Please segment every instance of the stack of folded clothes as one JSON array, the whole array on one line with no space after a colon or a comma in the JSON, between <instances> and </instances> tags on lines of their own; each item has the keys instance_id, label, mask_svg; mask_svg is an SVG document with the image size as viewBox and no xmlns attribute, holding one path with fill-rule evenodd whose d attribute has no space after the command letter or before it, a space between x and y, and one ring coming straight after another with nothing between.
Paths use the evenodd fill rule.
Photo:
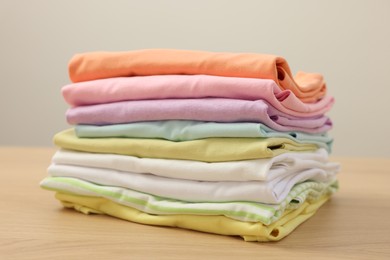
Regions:
<instances>
[{"instance_id":1,"label":"stack of folded clothes","mask_svg":"<svg viewBox=\"0 0 390 260\"><path fill-rule=\"evenodd\" d=\"M54 156L48 171L50 175L41 182L42 187L56 192L56 197L65 206L87 214L105 214L143 224L178 227L223 235L241 236L247 241L273 241L280 240L309 218L328 200L338 187L336 176L340 165L327 161L333 140L326 133L332 126L330 119L324 115L333 105L334 99L326 94L326 87L322 75L299 72L294 78L285 59L273 55L238 53L217 53L194 51L157 49L122 52L101 52L78 54L69 62L69 72L72 83L62 89L63 96L71 107L67 112L67 120L75 128L58 133L54 138L55 144L61 148Z\"/></svg>"}]
</instances>

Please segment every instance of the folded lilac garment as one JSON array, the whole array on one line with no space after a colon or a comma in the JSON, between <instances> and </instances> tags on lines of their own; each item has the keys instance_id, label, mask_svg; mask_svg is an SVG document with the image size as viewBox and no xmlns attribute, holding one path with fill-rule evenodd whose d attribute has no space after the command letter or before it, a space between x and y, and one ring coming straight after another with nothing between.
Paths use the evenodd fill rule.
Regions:
<instances>
[{"instance_id":1,"label":"folded lilac garment","mask_svg":"<svg viewBox=\"0 0 390 260\"><path fill-rule=\"evenodd\" d=\"M327 131L331 128L332 124L329 118L325 116L321 116L309 118L301 118L289 115L279 111L263 100L251 101L232 99L208 98L210 99L176 99L154 100L127 101L70 108L67 112L67 120L71 124L105 125L144 121L169 120L192 120L222 122L260 122L277 131L299 131L311 133L322 133Z\"/></svg>"},{"instance_id":2,"label":"folded lilac garment","mask_svg":"<svg viewBox=\"0 0 390 260\"><path fill-rule=\"evenodd\" d=\"M309 117L321 115L330 110L334 102L333 97L327 96L315 103L304 103L299 99L289 90L281 90L279 86L272 80L268 79L225 77L205 75L156 75L152 76L122 77L88 81L70 84L62 88L62 93L66 102L73 106L81 106L132 100L171 99L200 98L226 98L248 100L265 100L277 109L291 115L303 117Z\"/></svg>"}]
</instances>

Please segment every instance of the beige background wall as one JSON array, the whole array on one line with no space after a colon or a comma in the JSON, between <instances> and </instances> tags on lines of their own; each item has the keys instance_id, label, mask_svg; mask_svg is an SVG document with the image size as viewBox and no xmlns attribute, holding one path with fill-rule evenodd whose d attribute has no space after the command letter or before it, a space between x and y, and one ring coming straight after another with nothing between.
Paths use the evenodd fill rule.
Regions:
<instances>
[{"instance_id":1,"label":"beige background wall","mask_svg":"<svg viewBox=\"0 0 390 260\"><path fill-rule=\"evenodd\" d=\"M275 1L245 0L237 1L209 0L187 1L183 0L147 1L36 1L0 0L0 28L1 34L0 63L0 123L0 145L49 146L54 133L67 127L64 116L67 105L61 100L60 87L69 82L67 75L67 62L74 53L99 50L119 51L146 48L169 48L240 52L257 52L279 54L287 59L294 72L300 70L323 73L327 81L330 94L335 96L337 102L330 114L335 126L331 133L335 138L334 154L360 156L390 156L390 142L388 138L390 127L390 100L389 66L390 56L390 1L384 0L361 1L349 0L316 1L310 0L288 1Z\"/></svg>"}]
</instances>

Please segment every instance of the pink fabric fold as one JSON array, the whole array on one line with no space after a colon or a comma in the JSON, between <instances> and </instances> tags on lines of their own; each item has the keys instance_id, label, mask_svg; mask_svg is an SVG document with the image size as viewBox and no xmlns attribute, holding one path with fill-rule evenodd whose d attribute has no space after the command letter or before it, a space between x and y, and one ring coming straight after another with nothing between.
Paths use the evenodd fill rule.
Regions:
<instances>
[{"instance_id":1,"label":"pink fabric fold","mask_svg":"<svg viewBox=\"0 0 390 260\"><path fill-rule=\"evenodd\" d=\"M169 120L189 120L223 122L260 122L277 131L300 131L310 133L323 133L331 129L332 124L329 118L323 115L315 117L305 118L288 115L276 109L263 100L252 101L233 99L211 98L203 99L175 99L153 100L126 101L70 108L67 112L67 119L70 124L79 124L102 125L126 123L144 121Z\"/></svg>"},{"instance_id":2,"label":"pink fabric fold","mask_svg":"<svg viewBox=\"0 0 390 260\"><path fill-rule=\"evenodd\" d=\"M326 85L322 75L317 73L308 73L300 72L294 78L286 60L282 57L268 54L250 53L229 53L185 50L163 49L146 49L121 52L94 52L77 54L69 61L69 75L72 82L77 82L116 77L163 75L209 75L231 77L249 78L270 79L275 81L279 85L281 89L291 91L304 102L309 103L313 103L324 97L326 93Z\"/></svg>"},{"instance_id":3,"label":"pink fabric fold","mask_svg":"<svg viewBox=\"0 0 390 260\"><path fill-rule=\"evenodd\" d=\"M321 115L330 110L334 102L333 97L327 96L315 103L304 103L289 90L282 90L273 80L265 79L226 77L203 75L158 75L154 76L145 76L112 78L81 82L68 85L62 88L62 93L66 102L72 106L80 106L107 103L130 100L173 99L204 98L224 98L248 100L265 100L277 109L287 114L302 117L311 117Z\"/></svg>"}]
</instances>

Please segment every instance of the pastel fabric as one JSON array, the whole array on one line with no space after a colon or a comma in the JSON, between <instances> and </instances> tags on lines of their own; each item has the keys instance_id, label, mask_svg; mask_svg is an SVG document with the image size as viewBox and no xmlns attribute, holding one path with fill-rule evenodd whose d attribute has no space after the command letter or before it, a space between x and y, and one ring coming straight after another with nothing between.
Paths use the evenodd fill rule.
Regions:
<instances>
[{"instance_id":1,"label":"pastel fabric","mask_svg":"<svg viewBox=\"0 0 390 260\"><path fill-rule=\"evenodd\" d=\"M111 137L140 138L165 139L173 141L186 141L193 140L216 137L233 137L256 138L287 138L299 143L308 143L317 145L318 147L325 148L330 152L333 139L326 134L309 134L301 132L279 132L272 129L263 124L257 123L222 123L198 121L176 120L169 120L167 121L136 122L134 123L97 126L93 125L75 125L75 132L78 137L85 138L107 138Z\"/></svg>"},{"instance_id":2,"label":"pastel fabric","mask_svg":"<svg viewBox=\"0 0 390 260\"><path fill-rule=\"evenodd\" d=\"M335 178L335 172L330 172L320 169L314 168L305 170L292 175L279 176L269 181L220 181L216 182L187 180L170 178L140 173L133 173L107 169L80 166L52 164L48 169L49 175L55 177L66 177L79 178L99 185L120 187L167 198L185 201L198 202L218 202L241 201L248 201L272 204L278 204L285 200L294 185L308 180L325 183L333 182Z\"/></svg>"},{"instance_id":3,"label":"pastel fabric","mask_svg":"<svg viewBox=\"0 0 390 260\"><path fill-rule=\"evenodd\" d=\"M339 169L339 164L328 161L328 154L324 149L320 149L312 153L307 153L293 152L281 154L272 158L265 159L234 161L209 163L205 162L185 160L142 158L124 155L91 153L74 151L61 149L54 154L52 162L57 165L69 165L90 167L115 170L132 173L140 173L151 174L163 177L181 179L203 181L269 181L281 176L293 175L308 169L317 168L330 173L335 174Z\"/></svg>"},{"instance_id":4,"label":"pastel fabric","mask_svg":"<svg viewBox=\"0 0 390 260\"><path fill-rule=\"evenodd\" d=\"M79 151L99 153L107 153L129 155L139 157L169 159L173 159L194 160L208 162L231 161L265 158L270 158L286 152L297 151L315 151L318 147L312 144L300 144L284 138L212 138L181 142L175 142L166 140L154 139L116 138L77 138L72 128L59 133L54 136L54 143L58 146L62 148Z\"/></svg>"},{"instance_id":5,"label":"pastel fabric","mask_svg":"<svg viewBox=\"0 0 390 260\"><path fill-rule=\"evenodd\" d=\"M110 186L102 186L76 178L60 177L48 177L40 182L41 188L64 193L85 196L89 196L105 198L119 204L131 207L150 214L169 215L183 214L184 215L204 215L225 216L232 219L249 222L261 222L267 226L280 219L285 212L296 209L306 202L312 203L319 200L325 196L329 196L337 190L337 182L329 184L308 182L296 185L291 191L286 199L279 204L275 205L240 201L221 203L204 202L200 203L174 200L143 193L133 190Z\"/></svg>"},{"instance_id":6,"label":"pastel fabric","mask_svg":"<svg viewBox=\"0 0 390 260\"><path fill-rule=\"evenodd\" d=\"M242 237L245 241L277 241L288 235L298 226L313 215L338 189L337 175L340 165L329 161L333 140L327 133L332 127L332 121L325 115L333 106L335 98L326 95L326 84L321 74L298 72L294 78L286 59L275 55L246 53L231 53L162 49L148 49L122 52L95 52L76 54L67 65L72 83L62 87L62 95L70 107L66 113L66 120L74 127L54 135L54 144L60 148L53 157L47 176L40 183L41 188L53 191L64 207L72 208L85 214L103 214L143 224L182 228L216 234Z\"/></svg>"},{"instance_id":7,"label":"pastel fabric","mask_svg":"<svg viewBox=\"0 0 390 260\"><path fill-rule=\"evenodd\" d=\"M305 103L300 100L289 90L282 90L273 80L263 79L210 76L208 75L156 75L152 76L132 77L122 77L88 81L70 84L63 87L62 92L64 99L72 106L81 106L132 100L176 99L220 98L224 98L246 100L264 100L280 111L288 114L300 117L311 117L321 115L330 110L334 102L333 97L327 96L315 103Z\"/></svg>"},{"instance_id":8,"label":"pastel fabric","mask_svg":"<svg viewBox=\"0 0 390 260\"><path fill-rule=\"evenodd\" d=\"M150 49L148 50L139 50L123 52L94 52L77 54L70 60L68 68L70 77L73 82L88 81L98 79L118 77L138 76L180 74L193 75L197 74L232 77L270 79L276 82L282 90L290 90L299 98L305 102L315 102L323 97L326 92L326 87L322 74L299 72L294 78L287 62L284 58L278 56L266 54L242 53L223 53L199 51L164 49Z\"/></svg>"},{"instance_id":9,"label":"pastel fabric","mask_svg":"<svg viewBox=\"0 0 390 260\"><path fill-rule=\"evenodd\" d=\"M57 192L55 197L62 203L64 207L71 208L85 214L105 214L122 219L138 223L150 225L176 227L210 233L233 236L240 236L246 241L277 241L283 238L292 232L297 227L316 213L316 212L330 197L324 196L323 198L312 203L305 202L298 208L294 210L288 211L277 221L270 225L265 225L260 222L254 223L239 221L222 216L181 215L154 215L146 213L130 207L119 204L104 198L83 196L68 194Z\"/></svg>"},{"instance_id":10,"label":"pastel fabric","mask_svg":"<svg viewBox=\"0 0 390 260\"><path fill-rule=\"evenodd\" d=\"M329 118L323 115L311 118L302 118L293 116L280 112L262 100L252 101L228 99L177 99L126 101L70 108L66 114L68 123L73 124L103 125L114 124L118 124L143 121L176 120L188 120L222 122L253 122L262 123L275 130L280 131L300 131L310 133L323 133L331 129L332 123Z\"/></svg>"}]
</instances>

